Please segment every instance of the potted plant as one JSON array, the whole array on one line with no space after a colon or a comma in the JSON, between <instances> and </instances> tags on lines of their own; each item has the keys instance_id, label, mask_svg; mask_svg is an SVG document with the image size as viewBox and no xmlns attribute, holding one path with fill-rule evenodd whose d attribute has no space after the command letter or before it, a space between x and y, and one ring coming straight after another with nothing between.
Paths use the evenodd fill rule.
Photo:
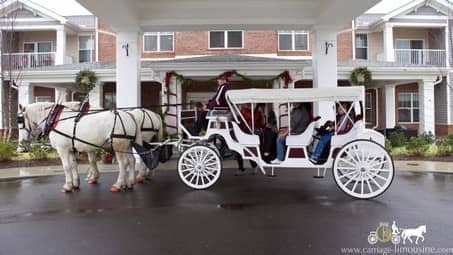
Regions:
<instances>
[{"instance_id":1,"label":"potted plant","mask_svg":"<svg viewBox=\"0 0 453 255\"><path fill-rule=\"evenodd\" d=\"M104 164L112 164L113 156L114 155L110 152L106 151L102 156L102 160Z\"/></svg>"}]
</instances>

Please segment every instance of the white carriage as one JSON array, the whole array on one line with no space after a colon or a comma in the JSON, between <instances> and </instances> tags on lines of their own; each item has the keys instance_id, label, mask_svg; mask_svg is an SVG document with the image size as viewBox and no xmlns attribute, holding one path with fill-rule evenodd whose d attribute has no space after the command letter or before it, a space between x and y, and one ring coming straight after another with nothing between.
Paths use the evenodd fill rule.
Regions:
<instances>
[{"instance_id":1,"label":"white carriage","mask_svg":"<svg viewBox=\"0 0 453 255\"><path fill-rule=\"evenodd\" d=\"M222 159L212 141L212 137L221 136L230 150L235 151L245 159L254 161L263 174L270 170L273 175L275 168L304 168L319 169L324 169L324 175L327 168L332 168L333 177L338 187L347 194L355 198L368 199L378 196L386 191L391 184L394 176L394 165L391 157L384 147L385 139L383 135L373 130L366 129L363 119L364 89L360 87L341 87L325 89L257 89L231 90L227 92L226 97L229 106L229 110L212 110L207 114L208 126L206 133L202 136L194 136L181 123L181 129L187 136L190 142L188 146L183 149L178 161L178 172L181 179L188 186L195 189L204 189L210 187L219 179L222 169ZM246 134L239 126L240 122L247 123L239 111L239 105L249 103L253 106L259 103L286 104L290 113L292 103L301 103L306 102L310 103L327 102L331 104L333 113L340 102L350 102L350 109L345 109L354 126L346 133L342 134L333 133L326 161L320 164L309 159L311 152L311 146L316 136L317 129L326 119L314 118L303 133L296 135L289 135L286 139L286 153L285 160L280 164L271 164L264 161L261 155L260 143L260 136L253 134L253 127L246 126L251 132Z\"/></svg>"}]
</instances>

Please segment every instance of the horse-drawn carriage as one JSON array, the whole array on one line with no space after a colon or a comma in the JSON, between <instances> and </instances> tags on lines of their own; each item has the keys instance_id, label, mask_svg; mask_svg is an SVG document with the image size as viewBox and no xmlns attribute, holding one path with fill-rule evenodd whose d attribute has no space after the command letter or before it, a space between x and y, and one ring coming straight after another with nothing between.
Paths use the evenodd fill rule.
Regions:
<instances>
[{"instance_id":1,"label":"horse-drawn carriage","mask_svg":"<svg viewBox=\"0 0 453 255\"><path fill-rule=\"evenodd\" d=\"M212 143L213 137L222 137L229 149L236 152L245 159L254 161L264 175L269 169L273 174L275 168L312 168L325 170L331 167L334 179L339 188L347 194L356 198L367 199L375 197L385 192L392 182L394 175L394 165L391 157L384 147L385 139L383 135L373 130L366 129L363 117L364 89L359 87L345 87L325 89L259 89L231 90L227 92L226 97L229 106L228 110L210 110L207 115L208 123L206 133L202 136L194 136L181 124L181 128L189 140L188 146L183 149L178 161L178 171L180 179L188 186L195 189L204 189L210 187L219 179L222 169L222 158L217 149ZM287 104L287 109L291 109L291 103L317 103L320 102L331 102L333 114L335 110L334 104L342 108L341 102L349 102L349 109L344 109L353 124L349 132L342 134L333 133L326 153L326 158L320 163L309 160L320 124L320 117L314 118L302 134L290 135L286 138L286 151L285 160L280 164L272 164L263 160L261 149L261 140L259 135L254 134L254 127L248 125L239 108L240 104L252 104L252 110L254 105L260 103L270 103L278 105ZM247 127L247 132L240 128L240 123L244 123Z\"/></svg>"},{"instance_id":2,"label":"horse-drawn carriage","mask_svg":"<svg viewBox=\"0 0 453 255\"><path fill-rule=\"evenodd\" d=\"M91 168L95 170L89 179L95 183L99 175L95 160L95 152L98 148L108 146L116 151L120 168L118 180L112 187L111 191L117 191L126 185L131 188L135 182L135 170L132 157L132 144L143 160L139 178L143 176L145 164L151 169L157 166L156 149L176 146L180 152L177 169L180 178L188 186L195 189L203 189L211 187L220 177L222 169L222 158L214 142L219 137L230 150L236 152L244 159L254 161L264 175L270 170L273 174L275 168L312 168L324 170L323 177L327 168L331 167L334 179L338 187L347 194L356 198L367 199L376 197L386 191L394 178L394 165L391 157L384 147L385 139L381 133L365 128L363 117L364 89L359 87L345 87L341 88L317 89L263 89L229 90L226 95L228 109L209 111L206 117L208 121L206 133L201 136L193 135L180 120L180 127L183 133L178 140L168 140L150 144L154 135L161 136L163 126L159 117L153 113L143 109L103 111L89 113L81 117L77 111L62 112L62 107L54 107L40 105L21 109L21 113L24 117L23 128L29 136L44 123L49 123L49 137L53 147L59 152L65 170L66 180L62 190L66 192L79 187L79 180L73 152L89 152ZM286 159L280 164L268 163L262 158L260 137L254 133L254 125L249 126L239 110L239 104L252 104L265 103L279 105L286 104L289 113L292 103L318 103L322 102L332 105L332 114L322 113L334 117L335 107L343 107L341 102L349 102L349 109L343 109L352 123L352 128L346 133L341 134L334 130L326 150L324 160L316 162L309 159L313 151L313 145L319 134L320 118L314 118L302 134L286 136ZM245 124L249 132L244 131L240 126L241 122ZM130 173L127 181L126 173Z\"/></svg>"}]
</instances>

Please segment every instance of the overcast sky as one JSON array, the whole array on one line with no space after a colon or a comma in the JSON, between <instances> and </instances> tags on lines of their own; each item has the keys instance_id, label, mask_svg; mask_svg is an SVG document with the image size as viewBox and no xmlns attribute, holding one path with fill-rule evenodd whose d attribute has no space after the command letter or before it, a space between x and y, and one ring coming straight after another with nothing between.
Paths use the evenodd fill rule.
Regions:
<instances>
[{"instance_id":1,"label":"overcast sky","mask_svg":"<svg viewBox=\"0 0 453 255\"><path fill-rule=\"evenodd\" d=\"M74 15L78 15L91 14L75 0L31 0L54 11L59 14L65 16ZM398 7L411 1L412 0L383 0L374 7L369 10L369 13L386 13Z\"/></svg>"}]
</instances>

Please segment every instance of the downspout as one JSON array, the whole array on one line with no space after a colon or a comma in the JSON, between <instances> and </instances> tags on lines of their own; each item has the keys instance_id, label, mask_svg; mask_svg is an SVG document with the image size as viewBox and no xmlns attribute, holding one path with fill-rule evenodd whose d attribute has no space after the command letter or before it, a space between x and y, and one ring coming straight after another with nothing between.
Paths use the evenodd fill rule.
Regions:
<instances>
[{"instance_id":1,"label":"downspout","mask_svg":"<svg viewBox=\"0 0 453 255\"><path fill-rule=\"evenodd\" d=\"M378 104L379 100L378 88L374 88L376 97L375 108L376 123L374 127L372 128L375 129L378 127L379 123Z\"/></svg>"},{"instance_id":2,"label":"downspout","mask_svg":"<svg viewBox=\"0 0 453 255\"><path fill-rule=\"evenodd\" d=\"M99 22L97 17L95 17L95 33L96 47L96 51L95 58L96 62L99 62L99 26L98 28L99 23L97 22Z\"/></svg>"}]
</instances>

